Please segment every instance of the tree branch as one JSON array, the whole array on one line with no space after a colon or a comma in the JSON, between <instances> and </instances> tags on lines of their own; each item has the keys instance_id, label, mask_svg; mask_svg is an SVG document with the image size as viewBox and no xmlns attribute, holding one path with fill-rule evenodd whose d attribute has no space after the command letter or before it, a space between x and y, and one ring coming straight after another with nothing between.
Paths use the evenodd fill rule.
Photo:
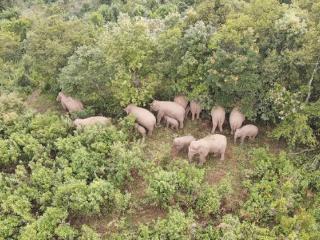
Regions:
<instances>
[{"instance_id":1,"label":"tree branch","mask_svg":"<svg viewBox=\"0 0 320 240\"><path fill-rule=\"evenodd\" d=\"M303 153L315 151L316 149L317 148L313 148L311 149L306 149L302 150L299 152L290 152L289 155L299 155Z\"/></svg>"},{"instance_id":2,"label":"tree branch","mask_svg":"<svg viewBox=\"0 0 320 240\"><path fill-rule=\"evenodd\" d=\"M305 103L308 103L311 95L312 84L314 77L314 76L316 73L318 69L320 60L320 56L319 56L314 69L308 84L308 93L306 98Z\"/></svg>"}]
</instances>

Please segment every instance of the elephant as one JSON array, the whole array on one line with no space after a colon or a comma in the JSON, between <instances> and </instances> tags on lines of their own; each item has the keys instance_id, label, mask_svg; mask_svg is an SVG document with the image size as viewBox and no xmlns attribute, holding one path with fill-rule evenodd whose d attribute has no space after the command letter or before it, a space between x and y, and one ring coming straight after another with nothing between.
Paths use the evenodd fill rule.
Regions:
<instances>
[{"instance_id":1,"label":"elephant","mask_svg":"<svg viewBox=\"0 0 320 240\"><path fill-rule=\"evenodd\" d=\"M202 108L199 102L193 101L191 101L190 104L190 109L192 116L192 122L195 118L198 119L200 118L200 114L202 110Z\"/></svg>"},{"instance_id":2,"label":"elephant","mask_svg":"<svg viewBox=\"0 0 320 240\"><path fill-rule=\"evenodd\" d=\"M154 115L148 110L137 106L133 104L129 104L124 110L128 115L132 115L136 118L136 122L143 127L147 129L149 137L150 136L151 136L153 131L156 124L156 119Z\"/></svg>"},{"instance_id":3,"label":"elephant","mask_svg":"<svg viewBox=\"0 0 320 240\"><path fill-rule=\"evenodd\" d=\"M142 137L142 141L144 142L146 135L147 132L145 128L137 123L135 123L135 129L139 132Z\"/></svg>"},{"instance_id":4,"label":"elephant","mask_svg":"<svg viewBox=\"0 0 320 240\"><path fill-rule=\"evenodd\" d=\"M224 160L225 156L225 153L227 145L227 139L224 135L218 134L212 134L214 135L209 135L199 140L191 142L188 149L188 154L189 162L191 162L193 157L196 153L200 155L200 160L199 164L202 165L206 160L206 158L209 153L220 154L220 160Z\"/></svg>"},{"instance_id":5,"label":"elephant","mask_svg":"<svg viewBox=\"0 0 320 240\"><path fill-rule=\"evenodd\" d=\"M189 146L191 142L196 140L192 135L189 135L185 136L174 138L173 142L172 151L173 155L175 155L177 154L182 150L189 147Z\"/></svg>"},{"instance_id":6,"label":"elephant","mask_svg":"<svg viewBox=\"0 0 320 240\"><path fill-rule=\"evenodd\" d=\"M61 104L64 110L69 112L70 113L75 112L82 111L84 107L83 106L82 102L66 95L61 91L60 91L56 99L59 102L61 102Z\"/></svg>"},{"instance_id":7,"label":"elephant","mask_svg":"<svg viewBox=\"0 0 320 240\"><path fill-rule=\"evenodd\" d=\"M220 106L215 106L217 107L213 107L211 111L212 123L212 129L211 133L214 134L216 127L218 126L221 133L223 130L223 124L225 120L225 110L224 108Z\"/></svg>"},{"instance_id":8,"label":"elephant","mask_svg":"<svg viewBox=\"0 0 320 240\"><path fill-rule=\"evenodd\" d=\"M79 129L83 128L87 126L96 125L106 125L111 124L111 118L109 118L101 116L93 116L95 117L90 117L83 119L76 118L73 122L77 129Z\"/></svg>"},{"instance_id":9,"label":"elephant","mask_svg":"<svg viewBox=\"0 0 320 240\"><path fill-rule=\"evenodd\" d=\"M183 128L185 112L185 110L182 106L175 102L167 101L161 101L155 100L151 103L150 107L152 111L158 112L157 117L157 123L159 124L161 120L165 115L175 119L179 122L180 128Z\"/></svg>"},{"instance_id":10,"label":"elephant","mask_svg":"<svg viewBox=\"0 0 320 240\"><path fill-rule=\"evenodd\" d=\"M179 126L179 124L177 120L168 116L164 116L166 122L166 126L167 128L171 126L172 129L174 129L178 130Z\"/></svg>"},{"instance_id":11,"label":"elephant","mask_svg":"<svg viewBox=\"0 0 320 240\"><path fill-rule=\"evenodd\" d=\"M248 137L253 140L257 136L258 132L258 127L254 125L250 124L247 124L240 128L235 131L234 138L234 143L236 143L237 138L240 138L241 140L241 144L243 143L245 138Z\"/></svg>"},{"instance_id":12,"label":"elephant","mask_svg":"<svg viewBox=\"0 0 320 240\"><path fill-rule=\"evenodd\" d=\"M178 103L180 105L185 109L186 109L188 105L188 101L186 97L182 95L179 95L174 98L174 102Z\"/></svg>"},{"instance_id":13,"label":"elephant","mask_svg":"<svg viewBox=\"0 0 320 240\"><path fill-rule=\"evenodd\" d=\"M233 110L231 112L229 120L231 129L231 135L234 134L235 130L241 127L245 119L245 116L237 109L239 108L233 108Z\"/></svg>"}]
</instances>

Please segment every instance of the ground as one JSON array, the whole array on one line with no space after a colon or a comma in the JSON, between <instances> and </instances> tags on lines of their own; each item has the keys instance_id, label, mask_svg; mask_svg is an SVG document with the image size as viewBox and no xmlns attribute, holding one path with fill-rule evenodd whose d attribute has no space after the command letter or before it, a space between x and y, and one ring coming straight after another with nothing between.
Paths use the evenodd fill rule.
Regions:
<instances>
[{"instance_id":1,"label":"ground","mask_svg":"<svg viewBox=\"0 0 320 240\"><path fill-rule=\"evenodd\" d=\"M37 90L27 97L25 101L25 105L31 108L40 113L43 113L47 111L53 111L63 113L63 110L61 106L58 102L56 102L55 96L41 93L39 90Z\"/></svg>"},{"instance_id":2,"label":"ground","mask_svg":"<svg viewBox=\"0 0 320 240\"><path fill-rule=\"evenodd\" d=\"M278 153L282 148L281 144L273 141L267 136L271 129L262 125L259 126L259 134L256 140L252 142L247 140L243 145L233 143L233 138L230 134L230 129L225 121L223 134L227 136L228 144L225 160L223 162L217 157L209 155L205 164L201 167L206 170L206 182L214 187L217 183L227 175L232 177L232 182L233 192L231 196L223 201L221 207L221 212L228 213L237 211L246 199L246 193L241 184L245 173L244 169L248 168L250 164L246 154L251 148L261 146L265 147L268 146L272 152ZM144 148L146 159L151 160L158 164L164 165L171 161L180 161L187 158L187 152L181 152L174 160L171 155L171 150L172 142L175 137L192 134L197 140L209 134L211 130L211 123L206 115L204 119L191 121L190 118L186 120L184 128L177 131L165 128L164 126L157 127L151 137L147 137ZM146 204L145 197L146 184L143 178L136 175L133 183L129 185L127 191L131 193L133 205L126 219L130 225L136 226L141 223L148 223L156 220L165 217L166 211L162 209ZM103 235L113 232L117 227L120 221L119 216L111 216L107 216L72 218L72 224L79 227L83 224L87 224ZM36 91L26 99L26 104L39 112L52 111L63 113L62 109L52 96L42 95ZM196 158L192 164L196 164L197 160Z\"/></svg>"}]
</instances>

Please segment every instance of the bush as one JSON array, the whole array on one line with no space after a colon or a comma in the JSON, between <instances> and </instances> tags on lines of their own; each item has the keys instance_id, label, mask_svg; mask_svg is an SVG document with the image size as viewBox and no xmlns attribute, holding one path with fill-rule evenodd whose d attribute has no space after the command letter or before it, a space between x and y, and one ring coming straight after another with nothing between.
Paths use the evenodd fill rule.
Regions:
<instances>
[{"instance_id":1,"label":"bush","mask_svg":"<svg viewBox=\"0 0 320 240\"><path fill-rule=\"evenodd\" d=\"M72 182L64 184L58 187L53 200L53 205L65 209L72 214L77 215L93 215L103 213L109 213L113 211L120 211L124 210L127 206L129 202L129 195L123 195L117 190L114 187L111 183L103 180L97 180L93 181L89 186L84 181L76 180L72 181Z\"/></svg>"},{"instance_id":2,"label":"bush","mask_svg":"<svg viewBox=\"0 0 320 240\"><path fill-rule=\"evenodd\" d=\"M301 171L295 168L285 153L278 154L280 156L275 156L269 153L264 149L257 149L252 151L253 166L255 170L250 173L250 179L244 183L249 192L249 196L242 209L242 215L251 220L264 224L276 224L282 216L287 216L293 213L302 200L308 186L304 183Z\"/></svg>"},{"instance_id":3,"label":"bush","mask_svg":"<svg viewBox=\"0 0 320 240\"><path fill-rule=\"evenodd\" d=\"M65 222L68 215L66 211L58 208L48 208L44 215L40 217L37 221L25 227L22 231L20 238L21 240L36 239L43 240L52 239L57 237L55 231L62 234L61 229L63 225L65 230L67 226ZM68 232L64 231L64 234L67 234L67 238L72 238L75 234L75 230L69 227L68 228Z\"/></svg>"},{"instance_id":4,"label":"bush","mask_svg":"<svg viewBox=\"0 0 320 240\"><path fill-rule=\"evenodd\" d=\"M207 186L203 188L196 201L196 210L202 215L207 216L212 214L216 214L219 210L220 206L220 202L222 197L221 194L220 196L216 189L215 189L211 187Z\"/></svg>"},{"instance_id":5,"label":"bush","mask_svg":"<svg viewBox=\"0 0 320 240\"><path fill-rule=\"evenodd\" d=\"M182 212L178 210L171 210L166 218L161 220L158 220L153 227L147 228L141 225L140 228L139 239L170 239L175 240L186 239L190 239L190 229L193 222L194 221L192 216L188 216Z\"/></svg>"},{"instance_id":6,"label":"bush","mask_svg":"<svg viewBox=\"0 0 320 240\"><path fill-rule=\"evenodd\" d=\"M168 204L174 200L174 194L176 193L177 187L177 182L176 173L171 171L158 170L158 171L154 173L152 177L150 177L148 189L147 191L151 199L161 206L164 207L168 206Z\"/></svg>"},{"instance_id":7,"label":"bush","mask_svg":"<svg viewBox=\"0 0 320 240\"><path fill-rule=\"evenodd\" d=\"M317 141L313 133L312 129L308 123L308 117L303 114L297 113L289 116L276 127L273 131L271 135L276 139L279 140L280 138L284 138L288 143L288 144L291 149L299 145L304 145L314 147L317 143Z\"/></svg>"},{"instance_id":8,"label":"bush","mask_svg":"<svg viewBox=\"0 0 320 240\"><path fill-rule=\"evenodd\" d=\"M81 235L80 240L101 240L101 238L99 234L97 233L92 229L86 225L82 225L81 231Z\"/></svg>"}]
</instances>

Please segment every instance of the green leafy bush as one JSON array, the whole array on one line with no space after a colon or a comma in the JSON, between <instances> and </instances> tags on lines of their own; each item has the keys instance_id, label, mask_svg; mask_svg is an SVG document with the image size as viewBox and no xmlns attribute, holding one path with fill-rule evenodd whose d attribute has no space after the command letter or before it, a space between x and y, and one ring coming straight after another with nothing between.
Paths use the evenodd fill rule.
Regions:
<instances>
[{"instance_id":1,"label":"green leafy bush","mask_svg":"<svg viewBox=\"0 0 320 240\"><path fill-rule=\"evenodd\" d=\"M145 228L144 226L140 226L139 239L170 239L174 240L183 239L190 239L190 232L191 226L194 220L192 216L189 216L178 210L172 210L165 219L158 220L153 227L149 227L149 229Z\"/></svg>"},{"instance_id":2,"label":"green leafy bush","mask_svg":"<svg viewBox=\"0 0 320 240\"><path fill-rule=\"evenodd\" d=\"M313 133L312 129L308 123L308 116L305 115L300 113L295 113L297 114L293 114L288 117L283 121L273 130L272 135L275 139L279 139L283 138L287 141L290 148L294 148L298 145L305 145L313 147L317 144L317 141Z\"/></svg>"},{"instance_id":3,"label":"green leafy bush","mask_svg":"<svg viewBox=\"0 0 320 240\"><path fill-rule=\"evenodd\" d=\"M58 207L65 209L69 212L76 215L92 215L114 211L118 210L120 211L125 209L128 203L129 199L129 195L123 195L117 190L114 187L111 183L103 180L97 180L93 181L89 186L84 181L76 180L69 183L64 184L58 187L53 200L53 204Z\"/></svg>"},{"instance_id":4,"label":"green leafy bush","mask_svg":"<svg viewBox=\"0 0 320 240\"><path fill-rule=\"evenodd\" d=\"M177 183L176 173L171 171L158 170L155 174L151 177L148 189L148 193L149 193L151 199L155 201L161 206L166 206L171 202L172 202L174 198L174 194L176 193Z\"/></svg>"}]
</instances>

